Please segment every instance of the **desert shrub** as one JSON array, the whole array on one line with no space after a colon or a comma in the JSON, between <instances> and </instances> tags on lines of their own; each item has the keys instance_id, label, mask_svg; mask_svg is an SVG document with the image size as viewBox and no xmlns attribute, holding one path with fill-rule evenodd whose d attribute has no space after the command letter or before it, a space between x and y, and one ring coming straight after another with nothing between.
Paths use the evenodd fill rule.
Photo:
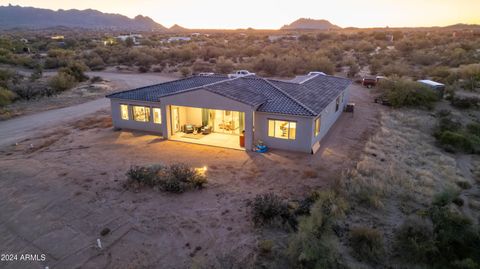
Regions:
<instances>
[{"instance_id":1,"label":"desert shrub","mask_svg":"<svg viewBox=\"0 0 480 269\"><path fill-rule=\"evenodd\" d=\"M338 251L337 240L336 236L332 228L335 222L344 216L347 205L344 199L333 192L329 191L320 193L318 199L311 208L309 216L304 216L299 218L298 230L290 237L287 253L292 268L344 268Z\"/></svg>"},{"instance_id":2,"label":"desert shrub","mask_svg":"<svg viewBox=\"0 0 480 269\"><path fill-rule=\"evenodd\" d=\"M480 268L480 265L476 262L473 260L469 258L466 259L453 261L451 264L451 268L456 269L476 269Z\"/></svg>"},{"instance_id":3,"label":"desert shrub","mask_svg":"<svg viewBox=\"0 0 480 269\"><path fill-rule=\"evenodd\" d=\"M406 220L398 230L395 236L395 245L400 256L404 259L413 262L420 262L426 264L430 268L478 268L480 260L480 252L477 251L480 246L480 234L478 229L469 218L465 216L459 211L455 209L452 205L458 198L458 191L449 189L435 196L430 207L427 212L425 218L415 217L411 217Z\"/></svg>"},{"instance_id":4,"label":"desert shrub","mask_svg":"<svg viewBox=\"0 0 480 269\"><path fill-rule=\"evenodd\" d=\"M379 71L379 73L389 77L392 76L397 76L401 77L404 76L408 76L410 72L410 68L409 66L404 64L400 64L396 63L397 64L392 63L382 67Z\"/></svg>"},{"instance_id":5,"label":"desert shrub","mask_svg":"<svg viewBox=\"0 0 480 269\"><path fill-rule=\"evenodd\" d=\"M350 243L352 248L357 259L364 261L371 262L375 263L380 261L385 251L384 249L383 236L378 230L366 227L357 227L350 230Z\"/></svg>"},{"instance_id":6,"label":"desert shrub","mask_svg":"<svg viewBox=\"0 0 480 269\"><path fill-rule=\"evenodd\" d=\"M0 87L0 106L4 106L9 104L16 98L16 94L13 92L7 89L6 89Z\"/></svg>"},{"instance_id":7,"label":"desert shrub","mask_svg":"<svg viewBox=\"0 0 480 269\"><path fill-rule=\"evenodd\" d=\"M348 71L347 76L352 78L353 77L354 77L359 73L360 69L359 65L357 63L353 62L352 62L347 66L349 67Z\"/></svg>"},{"instance_id":8,"label":"desert shrub","mask_svg":"<svg viewBox=\"0 0 480 269\"><path fill-rule=\"evenodd\" d=\"M464 88L473 91L480 87L480 64L472 64L468 65L465 65L460 67L458 71L459 76L464 80Z\"/></svg>"},{"instance_id":9,"label":"desert shrub","mask_svg":"<svg viewBox=\"0 0 480 269\"><path fill-rule=\"evenodd\" d=\"M443 206L433 206L430 211L430 216L434 225L436 247L438 250L438 254L432 262L435 264L440 264L444 265L459 262L465 259L471 259L478 265L480 261L480 253L477 251L480 246L480 235L477 227L473 225L471 220L463 215L459 212L452 209L447 205Z\"/></svg>"},{"instance_id":10,"label":"desert shrub","mask_svg":"<svg viewBox=\"0 0 480 269\"><path fill-rule=\"evenodd\" d=\"M190 68L186 67L182 67L181 69L180 67L180 72L182 76L182 77L186 77L190 75L191 73L191 72Z\"/></svg>"},{"instance_id":11,"label":"desert shrub","mask_svg":"<svg viewBox=\"0 0 480 269\"><path fill-rule=\"evenodd\" d=\"M254 199L252 205L252 219L255 225L260 226L273 223L276 220L281 220L284 222L288 219L289 215L287 204L282 198L273 193L265 193L267 194L257 195Z\"/></svg>"},{"instance_id":12,"label":"desert shrub","mask_svg":"<svg viewBox=\"0 0 480 269\"><path fill-rule=\"evenodd\" d=\"M412 263L424 263L429 262L432 257L436 254L435 240L434 236L433 225L430 219L413 215L406 219L396 232L394 244L396 251L401 258Z\"/></svg>"},{"instance_id":13,"label":"desert shrub","mask_svg":"<svg viewBox=\"0 0 480 269\"><path fill-rule=\"evenodd\" d=\"M320 193L316 191L313 192L302 200L300 202L298 207L295 211L295 215L299 216L302 215L309 215L311 206L319 199L320 195Z\"/></svg>"},{"instance_id":14,"label":"desert shrub","mask_svg":"<svg viewBox=\"0 0 480 269\"><path fill-rule=\"evenodd\" d=\"M191 168L184 164L172 164L166 169L162 169L158 174L158 184L160 189L164 191L177 193L181 193L191 188L202 188L207 181L206 177L195 170L196 169Z\"/></svg>"},{"instance_id":15,"label":"desert shrub","mask_svg":"<svg viewBox=\"0 0 480 269\"><path fill-rule=\"evenodd\" d=\"M146 66L140 66L139 65L138 70L140 73L145 73L149 71L150 67Z\"/></svg>"},{"instance_id":16,"label":"desert shrub","mask_svg":"<svg viewBox=\"0 0 480 269\"><path fill-rule=\"evenodd\" d=\"M451 100L451 104L455 107L463 109L468 109L473 108L480 107L480 98L476 97L471 97L461 96L463 97L458 96L454 96Z\"/></svg>"},{"instance_id":17,"label":"desert shrub","mask_svg":"<svg viewBox=\"0 0 480 269\"><path fill-rule=\"evenodd\" d=\"M404 79L394 78L395 79L383 80L379 83L378 91L380 95L387 99L394 107L399 107L408 106L419 107L432 108L434 102L438 101L438 96L433 90L426 86L420 83Z\"/></svg>"},{"instance_id":18,"label":"desert shrub","mask_svg":"<svg viewBox=\"0 0 480 269\"><path fill-rule=\"evenodd\" d=\"M440 119L439 120L436 128L435 131L437 135L441 134L442 132L449 131L453 132L457 131L462 128L462 124L460 122L452 120L452 119L449 115L445 116L438 114L440 115Z\"/></svg>"},{"instance_id":19,"label":"desert shrub","mask_svg":"<svg viewBox=\"0 0 480 269\"><path fill-rule=\"evenodd\" d=\"M440 206L440 207L449 205L451 203L458 197L459 193L458 191L452 188L448 188L443 191L434 195L432 203L435 206Z\"/></svg>"},{"instance_id":20,"label":"desert shrub","mask_svg":"<svg viewBox=\"0 0 480 269\"><path fill-rule=\"evenodd\" d=\"M335 66L334 65L330 60L330 59L324 56L316 56L311 59L311 70L319 71L323 72L327 74L333 74Z\"/></svg>"},{"instance_id":21,"label":"desert shrub","mask_svg":"<svg viewBox=\"0 0 480 269\"><path fill-rule=\"evenodd\" d=\"M127 172L127 186L134 184L138 186L147 186L167 192L180 193L184 192L190 189L201 188L207 183L207 179L204 174L184 164L173 164L169 166L158 165L143 167L145 166L132 166Z\"/></svg>"},{"instance_id":22,"label":"desert shrub","mask_svg":"<svg viewBox=\"0 0 480 269\"><path fill-rule=\"evenodd\" d=\"M49 79L48 84L55 92L59 92L64 91L71 88L75 86L76 82L75 78L67 73L59 72L58 74L54 76Z\"/></svg>"},{"instance_id":23,"label":"desert shrub","mask_svg":"<svg viewBox=\"0 0 480 269\"><path fill-rule=\"evenodd\" d=\"M147 167L143 166L132 166L127 172L126 174L128 178L129 181L134 182L142 186L148 186L152 187L158 184L157 175L157 173L163 168L160 166L151 166Z\"/></svg>"},{"instance_id":24,"label":"desert shrub","mask_svg":"<svg viewBox=\"0 0 480 269\"><path fill-rule=\"evenodd\" d=\"M462 133L449 131L445 131L440 134L438 140L441 145L446 149L453 152L460 150L461 151L472 153L475 151L474 145L472 141L469 137Z\"/></svg>"},{"instance_id":25,"label":"desert shrub","mask_svg":"<svg viewBox=\"0 0 480 269\"><path fill-rule=\"evenodd\" d=\"M71 76L76 80L74 81L81 82L85 81L89 78L83 73L89 68L82 63L78 62L71 62L65 67L60 68L58 71L59 74L63 73L67 74Z\"/></svg>"},{"instance_id":26,"label":"desert shrub","mask_svg":"<svg viewBox=\"0 0 480 269\"><path fill-rule=\"evenodd\" d=\"M471 182L470 184L468 181L457 181L456 183L458 187L462 188L463 189L468 189L472 188Z\"/></svg>"},{"instance_id":27,"label":"desert shrub","mask_svg":"<svg viewBox=\"0 0 480 269\"><path fill-rule=\"evenodd\" d=\"M258 247L261 254L267 254L271 253L274 245L274 242L271 240L263 240L258 243Z\"/></svg>"},{"instance_id":28,"label":"desert shrub","mask_svg":"<svg viewBox=\"0 0 480 269\"><path fill-rule=\"evenodd\" d=\"M215 72L223 74L227 74L232 72L234 68L234 63L229 59L225 59L224 57L220 57L216 63L215 68Z\"/></svg>"},{"instance_id":29,"label":"desert shrub","mask_svg":"<svg viewBox=\"0 0 480 269\"><path fill-rule=\"evenodd\" d=\"M91 70L96 71L97 71L105 69L106 65L102 58L101 57L97 55L94 55L87 58L85 63Z\"/></svg>"},{"instance_id":30,"label":"desert shrub","mask_svg":"<svg viewBox=\"0 0 480 269\"><path fill-rule=\"evenodd\" d=\"M441 115L437 114L441 118L439 118L437 126L434 130L433 135L437 140L441 147L450 152L454 152L461 151L468 153L480 153L480 145L479 124L475 123L470 123L465 129L460 122L452 120L450 114Z\"/></svg>"},{"instance_id":31,"label":"desert shrub","mask_svg":"<svg viewBox=\"0 0 480 269\"><path fill-rule=\"evenodd\" d=\"M91 83L96 83L101 82L103 81L102 77L98 76L93 76L90 80Z\"/></svg>"},{"instance_id":32,"label":"desert shrub","mask_svg":"<svg viewBox=\"0 0 480 269\"><path fill-rule=\"evenodd\" d=\"M210 63L205 61L199 60L197 60L193 63L192 68L193 73L206 72L213 72L213 65Z\"/></svg>"}]
</instances>

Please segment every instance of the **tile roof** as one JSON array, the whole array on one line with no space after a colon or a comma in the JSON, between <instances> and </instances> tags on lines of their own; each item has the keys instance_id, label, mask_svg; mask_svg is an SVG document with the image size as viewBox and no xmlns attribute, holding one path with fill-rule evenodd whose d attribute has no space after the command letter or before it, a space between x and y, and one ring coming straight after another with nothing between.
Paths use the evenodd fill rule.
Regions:
<instances>
[{"instance_id":1,"label":"tile roof","mask_svg":"<svg viewBox=\"0 0 480 269\"><path fill-rule=\"evenodd\" d=\"M152 85L130 90L120 92L107 95L106 97L111 98L127 99L131 100L146 101L158 102L160 97L174 93L196 88L228 79L228 76L216 75L211 76L193 76L181 79L163 83Z\"/></svg>"},{"instance_id":2,"label":"tile roof","mask_svg":"<svg viewBox=\"0 0 480 269\"><path fill-rule=\"evenodd\" d=\"M296 83L274 80L268 80L273 84L282 89L296 100L303 104L318 115L345 89L351 84L350 80L344 78L326 75L316 75L302 83Z\"/></svg>"},{"instance_id":3,"label":"tile roof","mask_svg":"<svg viewBox=\"0 0 480 269\"><path fill-rule=\"evenodd\" d=\"M231 79L225 76L216 76L194 76L187 78L127 91L111 94L106 97L113 98L128 99L144 101L158 101L163 97L197 89L203 89L226 97L252 106L257 107L257 111L273 113L307 116L316 116L346 88L350 85L350 80L331 76L321 75L315 75L302 83L296 83L265 79L253 75Z\"/></svg>"}]
</instances>

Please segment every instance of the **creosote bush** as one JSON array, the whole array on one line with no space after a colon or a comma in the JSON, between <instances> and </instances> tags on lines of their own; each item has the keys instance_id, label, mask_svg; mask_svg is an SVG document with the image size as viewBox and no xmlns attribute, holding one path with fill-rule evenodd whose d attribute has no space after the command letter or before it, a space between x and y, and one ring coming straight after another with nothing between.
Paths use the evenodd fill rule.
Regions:
<instances>
[{"instance_id":1,"label":"creosote bush","mask_svg":"<svg viewBox=\"0 0 480 269\"><path fill-rule=\"evenodd\" d=\"M450 152L458 152L458 151L475 154L480 154L480 124L476 123L471 123L465 127L457 121L453 120L451 114L444 111L442 111L436 114L439 118L438 123L434 131L433 135L437 140L441 147Z\"/></svg>"},{"instance_id":2,"label":"creosote bush","mask_svg":"<svg viewBox=\"0 0 480 269\"><path fill-rule=\"evenodd\" d=\"M16 94L13 92L7 89L0 87L0 107L3 106L10 104L16 97Z\"/></svg>"},{"instance_id":3,"label":"creosote bush","mask_svg":"<svg viewBox=\"0 0 480 269\"><path fill-rule=\"evenodd\" d=\"M158 165L148 166L133 166L128 170L126 174L128 178L127 186L135 186L137 187L146 186L168 192L179 193L185 192L186 190L198 188L203 188L207 181L207 179L205 175L184 164L173 164L169 166Z\"/></svg>"},{"instance_id":4,"label":"creosote bush","mask_svg":"<svg viewBox=\"0 0 480 269\"><path fill-rule=\"evenodd\" d=\"M291 264L291 268L344 268L341 261L337 248L337 237L332 227L339 220L344 217L347 206L346 201L340 196L332 191L319 192L317 199L310 209L310 215L306 216L302 216L298 218L298 230L290 237L287 253Z\"/></svg>"},{"instance_id":5,"label":"creosote bush","mask_svg":"<svg viewBox=\"0 0 480 269\"><path fill-rule=\"evenodd\" d=\"M252 206L253 221L255 225L260 226L273 223L276 220L280 220L284 223L289 217L289 213L288 209L287 204L282 198L273 193L267 193L265 194L256 196L253 201Z\"/></svg>"},{"instance_id":6,"label":"creosote bush","mask_svg":"<svg viewBox=\"0 0 480 269\"><path fill-rule=\"evenodd\" d=\"M428 261L429 257L431 257L437 252L434 242L434 236L433 225L430 219L414 215L408 217L405 221L399 228L395 236L395 241L394 245L397 253L401 256L406 258L413 263L423 263Z\"/></svg>"},{"instance_id":7,"label":"creosote bush","mask_svg":"<svg viewBox=\"0 0 480 269\"><path fill-rule=\"evenodd\" d=\"M354 251L354 255L360 260L375 263L379 262L384 254L385 253L382 233L378 230L366 227L357 227L350 230L350 242L351 246Z\"/></svg>"},{"instance_id":8,"label":"creosote bush","mask_svg":"<svg viewBox=\"0 0 480 269\"><path fill-rule=\"evenodd\" d=\"M394 78L386 80L382 80L377 88L379 93L382 97L387 99L392 106L397 107L411 106L412 107L421 107L431 109L434 103L438 100L438 96L433 90L426 86L422 84L417 82L399 78Z\"/></svg>"},{"instance_id":9,"label":"creosote bush","mask_svg":"<svg viewBox=\"0 0 480 269\"><path fill-rule=\"evenodd\" d=\"M480 246L480 233L477 226L473 225L472 220L465 216L459 211L455 209L453 204L457 204L458 196L458 192L450 189L436 195L425 217L426 218L414 217L408 218L400 227L395 237L395 243L400 257L409 262L426 264L430 268L479 268L480 264L480 252L477 251Z\"/></svg>"}]
</instances>

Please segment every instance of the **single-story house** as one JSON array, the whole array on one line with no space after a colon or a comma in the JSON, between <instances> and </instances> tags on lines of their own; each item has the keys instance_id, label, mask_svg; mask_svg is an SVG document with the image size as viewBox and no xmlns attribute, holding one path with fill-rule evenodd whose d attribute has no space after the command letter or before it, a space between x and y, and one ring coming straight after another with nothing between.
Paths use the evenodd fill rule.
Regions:
<instances>
[{"instance_id":1,"label":"single-story house","mask_svg":"<svg viewBox=\"0 0 480 269\"><path fill-rule=\"evenodd\" d=\"M312 72L308 75L298 77L291 81L267 79L254 75L249 75L231 78L223 75L193 76L173 81L107 95L111 102L111 110L114 128L147 131L161 135L165 139L231 148L249 150L259 141L272 148L313 153L318 149L322 139L341 114L349 99L349 87L351 83L349 79L326 75L320 72Z\"/></svg>"}]
</instances>

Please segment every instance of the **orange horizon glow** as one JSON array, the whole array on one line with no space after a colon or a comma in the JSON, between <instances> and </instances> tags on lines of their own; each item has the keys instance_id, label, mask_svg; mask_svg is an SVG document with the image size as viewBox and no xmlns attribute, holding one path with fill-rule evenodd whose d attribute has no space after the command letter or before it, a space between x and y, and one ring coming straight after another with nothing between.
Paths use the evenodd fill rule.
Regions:
<instances>
[{"instance_id":1,"label":"orange horizon glow","mask_svg":"<svg viewBox=\"0 0 480 269\"><path fill-rule=\"evenodd\" d=\"M150 17L159 23L167 27L177 24L184 27L194 29L234 29L251 27L257 29L277 29L299 18L325 19L342 27L358 27L362 28L379 27L414 27L445 26L459 23L474 24L480 24L480 0L366 0L362 1L354 0L318 1L306 0L287 1L283 0L270 0L262 1L244 0L236 2L228 2L220 0L183 0L171 1L161 0L111 1L85 0L81 1L63 0L0 0L0 5L11 5L29 6L56 10L61 9L94 9L107 13L115 13L125 15L132 18L139 14Z\"/></svg>"}]
</instances>

